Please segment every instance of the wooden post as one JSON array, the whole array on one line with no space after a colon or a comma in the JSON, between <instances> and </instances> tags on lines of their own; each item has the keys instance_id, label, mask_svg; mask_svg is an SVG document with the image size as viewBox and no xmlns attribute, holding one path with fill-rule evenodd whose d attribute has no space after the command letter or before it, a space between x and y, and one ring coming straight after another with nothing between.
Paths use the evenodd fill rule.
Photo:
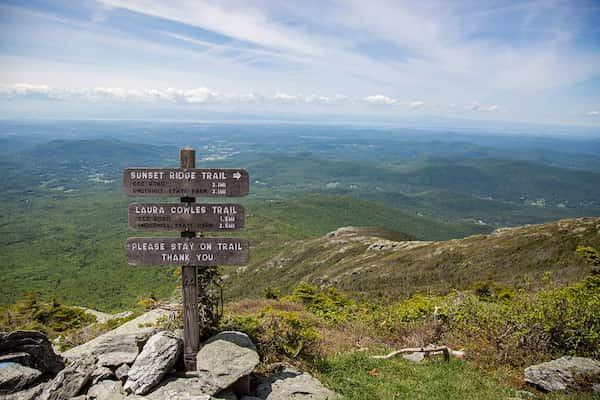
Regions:
<instances>
[{"instance_id":1,"label":"wooden post","mask_svg":"<svg viewBox=\"0 0 600 400\"><path fill-rule=\"evenodd\" d=\"M183 304L184 336L184 362L186 371L196 371L196 358L199 348L199 335L198 297L197 274L197 266L182 266L181 274L182 278ZM195 168L195 151L191 148L187 147L180 150L180 168ZM191 238L196 236L195 232L186 231L181 233L181 237ZM195 198L191 197L182 197L180 202L190 203L195 202Z\"/></svg>"}]
</instances>

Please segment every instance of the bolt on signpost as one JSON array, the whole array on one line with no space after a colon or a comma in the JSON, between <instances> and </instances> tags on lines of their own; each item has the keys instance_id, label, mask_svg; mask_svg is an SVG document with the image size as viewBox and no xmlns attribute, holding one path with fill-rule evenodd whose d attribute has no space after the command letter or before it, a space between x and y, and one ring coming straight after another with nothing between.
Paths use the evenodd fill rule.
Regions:
<instances>
[{"instance_id":1,"label":"bolt on signpost","mask_svg":"<svg viewBox=\"0 0 600 400\"><path fill-rule=\"evenodd\" d=\"M184 359L186 370L196 370L196 355L199 349L200 331L198 309L198 267L208 267L220 265L245 265L249 256L249 244L247 240L234 238L196 238L196 231L228 231L244 228L245 212L241 205L229 203L196 203L196 197L241 197L247 195L249 190L249 179L247 171L240 169L195 169L195 151L189 147L180 150L180 168L126 168L123 177L123 188L126 195L140 197L179 197L181 203L134 203L129 205L128 223L131 230L158 231L181 231L181 238L160 238L136 237L127 239L125 247L128 265L181 265L182 274L184 336Z\"/></svg>"}]
</instances>

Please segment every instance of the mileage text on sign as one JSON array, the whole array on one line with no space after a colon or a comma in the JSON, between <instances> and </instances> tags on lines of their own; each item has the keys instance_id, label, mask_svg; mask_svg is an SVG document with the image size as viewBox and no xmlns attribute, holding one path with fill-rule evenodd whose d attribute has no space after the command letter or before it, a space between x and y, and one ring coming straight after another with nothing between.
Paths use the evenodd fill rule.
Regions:
<instances>
[{"instance_id":1,"label":"mileage text on sign","mask_svg":"<svg viewBox=\"0 0 600 400\"><path fill-rule=\"evenodd\" d=\"M242 205L227 203L220 204L210 203L134 203L129 205L128 212L129 228L133 230L158 231L224 231L240 229L244 227L245 219L245 211Z\"/></svg>"},{"instance_id":2,"label":"mileage text on sign","mask_svg":"<svg viewBox=\"0 0 600 400\"><path fill-rule=\"evenodd\" d=\"M248 262L249 252L249 240L233 238L161 238L136 237L127 239L125 247L128 265L161 265L206 266L229 265L243 265Z\"/></svg>"},{"instance_id":3,"label":"mileage text on sign","mask_svg":"<svg viewBox=\"0 0 600 400\"><path fill-rule=\"evenodd\" d=\"M241 169L198 169L154 168L129 168L124 170L123 179L123 188L125 193L130 196L143 197L238 197L247 196L249 189L249 182L248 171Z\"/></svg>"}]
</instances>

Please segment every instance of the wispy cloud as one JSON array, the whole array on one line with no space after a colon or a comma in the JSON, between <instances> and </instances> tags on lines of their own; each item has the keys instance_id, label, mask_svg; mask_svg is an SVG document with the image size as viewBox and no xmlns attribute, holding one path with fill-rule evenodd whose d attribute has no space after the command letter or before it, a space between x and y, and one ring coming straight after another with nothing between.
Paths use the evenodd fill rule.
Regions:
<instances>
[{"instance_id":1,"label":"wispy cloud","mask_svg":"<svg viewBox=\"0 0 600 400\"><path fill-rule=\"evenodd\" d=\"M46 85L18 83L20 84L0 84L0 98L27 98L63 101L114 102L188 104L246 104L251 103L274 104L294 104L333 105L356 104L389 105L404 105L410 108L418 108L424 106L422 101L402 102L380 94L359 98L337 94L328 96L313 94L291 94L283 92L267 93L224 93L204 87L185 89L176 89L172 88L162 89L127 89L116 87L70 88L59 88Z\"/></svg>"},{"instance_id":2,"label":"wispy cloud","mask_svg":"<svg viewBox=\"0 0 600 400\"><path fill-rule=\"evenodd\" d=\"M413 112L454 113L512 118L568 118L586 113L590 103L577 92L577 86L600 79L600 53L595 24L600 16L600 11L580 2L531 1L507 3L429 0L424 2L337 0L299 2L184 0L92 0L84 6L65 7L62 3L41 7L36 5L8 6L0 5L5 24L0 27L0 60L18 54L19 62L0 64L0 75L5 83L42 82L53 88L4 88L3 96L16 99L34 95L59 100L163 102L178 104L257 104L292 105L318 112L320 106L362 104L374 113L395 113L403 109ZM565 95L573 109L564 111ZM68 85L87 87L67 89Z\"/></svg>"}]
</instances>

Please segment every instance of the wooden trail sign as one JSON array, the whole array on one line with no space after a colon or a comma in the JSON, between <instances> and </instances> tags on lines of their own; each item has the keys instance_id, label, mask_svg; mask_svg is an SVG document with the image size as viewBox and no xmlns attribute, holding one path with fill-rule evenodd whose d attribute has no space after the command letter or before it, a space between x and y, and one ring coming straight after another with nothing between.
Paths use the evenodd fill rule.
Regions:
<instances>
[{"instance_id":1,"label":"wooden trail sign","mask_svg":"<svg viewBox=\"0 0 600 400\"><path fill-rule=\"evenodd\" d=\"M218 204L212 203L133 203L129 205L128 216L129 228L133 230L154 231L229 231L243 228L245 221L245 211L242 205L236 204L222 203Z\"/></svg>"},{"instance_id":2,"label":"wooden trail sign","mask_svg":"<svg viewBox=\"0 0 600 400\"><path fill-rule=\"evenodd\" d=\"M136 237L127 239L126 246L127 263L131 265L164 265L201 266L232 265L243 265L248 262L249 250L249 243L246 239L228 238L159 238Z\"/></svg>"},{"instance_id":3,"label":"wooden trail sign","mask_svg":"<svg viewBox=\"0 0 600 400\"><path fill-rule=\"evenodd\" d=\"M123 179L123 188L125 193L130 196L141 197L239 197L246 196L249 191L249 180L248 171L241 169L223 169L167 168L129 168L124 170Z\"/></svg>"},{"instance_id":4,"label":"wooden trail sign","mask_svg":"<svg viewBox=\"0 0 600 400\"><path fill-rule=\"evenodd\" d=\"M245 224L245 209L239 204L213 204L195 203L197 197L242 197L249 193L249 173L242 169L195 169L195 152L191 147L180 150L180 168L127 168L123 174L123 190L128 196L149 197L180 197L181 203L134 203L129 206L129 228L137 230L162 231L176 230L181 232L181 238L129 238L125 245L127 261L131 265L181 265L184 333L183 340L185 369L189 371L196 371L196 356L199 349L200 329L198 294L198 275L203 279L206 269L197 269L201 266L240 265L248 263L249 243L246 239L226 238L196 238L196 232L241 229ZM214 304L209 296L204 296L202 306L209 309Z\"/></svg>"}]
</instances>

